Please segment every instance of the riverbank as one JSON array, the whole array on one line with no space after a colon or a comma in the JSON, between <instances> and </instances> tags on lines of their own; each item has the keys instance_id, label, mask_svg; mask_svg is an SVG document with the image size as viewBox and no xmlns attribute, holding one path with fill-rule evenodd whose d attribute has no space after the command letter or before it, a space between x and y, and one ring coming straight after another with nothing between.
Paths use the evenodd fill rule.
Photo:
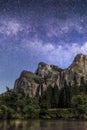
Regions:
<instances>
[{"instance_id":1,"label":"riverbank","mask_svg":"<svg viewBox=\"0 0 87 130\"><path fill-rule=\"evenodd\" d=\"M68 108L70 109L60 108L61 109L57 108L59 109L36 109L35 111L31 111L31 114L29 111L29 115L27 112L27 114L19 113L14 113L14 114L10 116L10 114L9 112L9 116L6 117L2 116L4 117L0 117L0 119L42 119L46 120L44 119L50 120L54 119L55 120L56 119L61 120L59 119L66 120L87 120L87 115L85 114L81 114L83 113L79 114L75 109Z\"/></svg>"},{"instance_id":2,"label":"riverbank","mask_svg":"<svg viewBox=\"0 0 87 130\"><path fill-rule=\"evenodd\" d=\"M75 109L50 109L46 110L42 110L40 114L40 118L43 119L66 119L64 120L68 119L75 120L76 119L81 120L79 119L83 120L87 120L87 115L85 114L81 114L83 113L79 114Z\"/></svg>"}]
</instances>

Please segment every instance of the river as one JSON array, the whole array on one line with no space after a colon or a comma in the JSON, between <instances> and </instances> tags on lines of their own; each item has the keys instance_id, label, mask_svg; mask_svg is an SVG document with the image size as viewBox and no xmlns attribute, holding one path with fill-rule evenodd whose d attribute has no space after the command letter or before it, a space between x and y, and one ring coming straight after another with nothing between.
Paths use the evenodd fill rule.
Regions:
<instances>
[{"instance_id":1,"label":"river","mask_svg":"<svg viewBox=\"0 0 87 130\"><path fill-rule=\"evenodd\" d=\"M55 120L8 120L10 121L3 120L5 121L0 121L0 130L87 130L87 121L71 121Z\"/></svg>"}]
</instances>

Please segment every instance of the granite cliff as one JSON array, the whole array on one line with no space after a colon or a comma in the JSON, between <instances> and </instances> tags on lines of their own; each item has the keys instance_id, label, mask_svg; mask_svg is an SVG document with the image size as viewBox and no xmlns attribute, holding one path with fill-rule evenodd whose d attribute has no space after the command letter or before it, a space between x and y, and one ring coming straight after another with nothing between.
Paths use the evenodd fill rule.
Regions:
<instances>
[{"instance_id":1,"label":"granite cliff","mask_svg":"<svg viewBox=\"0 0 87 130\"><path fill-rule=\"evenodd\" d=\"M49 65L43 62L41 62L38 64L38 68L37 69L34 73L27 71L24 70L21 74L19 78L15 81L14 89L19 92L22 91L24 92L26 96L33 97L37 95L35 94L41 95L43 91L47 90L48 86L50 86L54 87L55 85L57 86L59 90L63 88L66 81L67 86L68 85L69 85L73 86L74 84L78 86L80 86L82 81L82 79L85 84L87 81L87 56L82 54L78 54L74 59L72 63L69 67L65 69L61 69L60 67L53 65Z\"/></svg>"}]
</instances>

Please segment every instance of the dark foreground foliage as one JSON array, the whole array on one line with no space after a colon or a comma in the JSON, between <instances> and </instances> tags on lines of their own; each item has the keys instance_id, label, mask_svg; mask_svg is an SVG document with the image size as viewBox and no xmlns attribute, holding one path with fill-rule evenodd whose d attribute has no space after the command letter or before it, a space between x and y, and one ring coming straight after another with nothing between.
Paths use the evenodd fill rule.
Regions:
<instances>
[{"instance_id":1,"label":"dark foreground foliage","mask_svg":"<svg viewBox=\"0 0 87 130\"><path fill-rule=\"evenodd\" d=\"M36 119L34 118L52 119L57 119L61 118L66 119L74 118L81 119L87 119L87 85L85 84L84 84L80 86L79 87L74 85L74 86L71 87L70 84L68 87L65 82L65 87L60 90L59 90L57 86L55 84L54 88L50 86L47 89L47 91L44 91L41 96L37 96L33 98L27 97L22 93L18 93L14 90L9 90L11 89L7 88L7 92L3 94L0 95L0 118L3 119L10 119L25 118Z\"/></svg>"}]
</instances>

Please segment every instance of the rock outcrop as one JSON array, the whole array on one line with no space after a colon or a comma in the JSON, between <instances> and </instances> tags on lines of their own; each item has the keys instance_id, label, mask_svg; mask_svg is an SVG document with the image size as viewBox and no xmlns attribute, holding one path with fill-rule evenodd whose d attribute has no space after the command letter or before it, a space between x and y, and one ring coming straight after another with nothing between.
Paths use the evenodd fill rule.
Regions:
<instances>
[{"instance_id":1,"label":"rock outcrop","mask_svg":"<svg viewBox=\"0 0 87 130\"><path fill-rule=\"evenodd\" d=\"M23 71L20 76L15 82L14 89L20 92L22 89L25 94L26 95L30 97L33 97L37 95L41 95L42 92L46 90L48 86L50 86L54 87L54 85L58 86L58 87L60 90L63 86L64 88L65 81L67 85L77 85L77 86L81 85L82 79L86 84L87 80L87 56L82 54L78 54L75 58L73 62L68 68L64 69L62 69L57 66L53 65L49 65L43 62L41 62L38 64L38 68L37 69L34 73L27 71Z\"/></svg>"}]
</instances>

